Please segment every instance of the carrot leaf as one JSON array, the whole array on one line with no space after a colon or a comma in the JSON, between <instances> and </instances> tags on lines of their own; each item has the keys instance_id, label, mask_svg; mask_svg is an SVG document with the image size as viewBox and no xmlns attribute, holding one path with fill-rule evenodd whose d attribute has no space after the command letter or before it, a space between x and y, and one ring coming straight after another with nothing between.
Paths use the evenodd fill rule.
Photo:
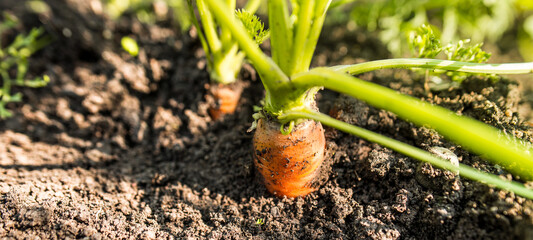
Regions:
<instances>
[{"instance_id":1,"label":"carrot leaf","mask_svg":"<svg viewBox=\"0 0 533 240\"><path fill-rule=\"evenodd\" d=\"M237 17L242 22L250 37L254 39L258 45L262 43L264 41L269 37L269 33L268 29L264 30L264 23L255 15L249 12L244 9L239 9L235 11L236 18Z\"/></svg>"}]
</instances>

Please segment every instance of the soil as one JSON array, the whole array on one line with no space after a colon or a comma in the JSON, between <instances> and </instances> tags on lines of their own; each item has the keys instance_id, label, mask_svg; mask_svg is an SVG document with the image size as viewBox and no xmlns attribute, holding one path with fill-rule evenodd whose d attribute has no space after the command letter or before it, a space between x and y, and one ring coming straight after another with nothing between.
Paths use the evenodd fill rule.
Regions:
<instances>
[{"instance_id":1,"label":"soil","mask_svg":"<svg viewBox=\"0 0 533 240\"><path fill-rule=\"evenodd\" d=\"M202 51L194 31L181 33L169 21L147 26L128 14L113 22L103 15L97 1L48 0L49 10L37 15L27 10L23 1L0 1L0 7L16 15L23 22L16 31L27 31L36 26L43 26L55 41L32 57L28 77L46 74L52 79L49 85L38 89L14 89L24 94L24 102L9 105L15 116L0 121L0 239L59 239L74 238L97 239L417 239L533 239L533 201L468 180L411 159L372 143L326 127L329 178L318 191L303 198L280 199L270 194L257 178L252 159L252 133L246 132L252 122L253 105L258 105L263 95L262 86L252 68L246 65L240 76L246 84L237 112L214 122L209 116L205 85L209 83ZM461 86L429 91L424 90L423 75L404 71L378 71L361 77L481 120L524 139L532 140L531 128L523 124L518 112L522 102L517 82L513 80L470 77ZM461 162L509 178L513 178L499 167L487 164L482 159L447 141L430 129L415 126L386 111L373 108L362 102L324 90L319 97L319 107L338 118L427 150L438 148L453 155ZM364 32L349 32L332 28L324 36L330 37L321 42L314 65L355 62L388 57L379 41ZM141 47L140 56L133 58L120 48L121 36L133 36ZM17 33L11 30L2 37L13 38Z\"/></svg>"}]
</instances>

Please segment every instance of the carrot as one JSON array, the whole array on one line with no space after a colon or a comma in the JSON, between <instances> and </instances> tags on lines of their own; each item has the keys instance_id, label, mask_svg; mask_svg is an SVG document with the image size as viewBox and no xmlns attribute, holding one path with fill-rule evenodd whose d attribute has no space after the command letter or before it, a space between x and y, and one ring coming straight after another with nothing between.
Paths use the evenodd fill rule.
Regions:
<instances>
[{"instance_id":1,"label":"carrot","mask_svg":"<svg viewBox=\"0 0 533 240\"><path fill-rule=\"evenodd\" d=\"M243 90L242 86L238 86L235 84L223 85L225 84L213 84L209 87L209 91L212 96L215 99L209 108L209 114L213 120L218 120L223 116L229 114L233 114L237 107L241 94Z\"/></svg>"},{"instance_id":2,"label":"carrot","mask_svg":"<svg viewBox=\"0 0 533 240\"><path fill-rule=\"evenodd\" d=\"M324 130L320 122L309 120L296 125L289 135L283 135L280 131L280 124L271 120L259 119L257 127L253 139L254 152L253 155L254 163L268 191L279 197L287 196L292 197L304 196L316 190L313 185L319 174L319 168L324 160L325 156L325 141Z\"/></svg>"}]
</instances>

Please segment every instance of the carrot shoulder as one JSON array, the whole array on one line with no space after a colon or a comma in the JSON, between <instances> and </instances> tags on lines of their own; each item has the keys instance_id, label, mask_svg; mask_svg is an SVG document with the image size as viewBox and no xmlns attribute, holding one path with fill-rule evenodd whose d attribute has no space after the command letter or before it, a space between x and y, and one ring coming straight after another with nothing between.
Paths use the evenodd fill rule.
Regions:
<instances>
[{"instance_id":1,"label":"carrot shoulder","mask_svg":"<svg viewBox=\"0 0 533 240\"><path fill-rule=\"evenodd\" d=\"M255 166L262 177L266 187L270 192L279 197L287 196L292 197L304 196L316 190L313 186L314 181L319 174L319 169L325 157L325 141L324 130L322 126L319 122L311 121L306 121L297 125L288 135L283 135L280 131L280 124L269 120L259 119L257 127L253 138L254 150L253 157Z\"/></svg>"},{"instance_id":2,"label":"carrot shoulder","mask_svg":"<svg viewBox=\"0 0 533 240\"><path fill-rule=\"evenodd\" d=\"M209 90L213 97L215 102L209 109L209 112L213 120L216 120L227 114L233 114L237 108L242 91L242 86L218 84L211 86Z\"/></svg>"}]
</instances>

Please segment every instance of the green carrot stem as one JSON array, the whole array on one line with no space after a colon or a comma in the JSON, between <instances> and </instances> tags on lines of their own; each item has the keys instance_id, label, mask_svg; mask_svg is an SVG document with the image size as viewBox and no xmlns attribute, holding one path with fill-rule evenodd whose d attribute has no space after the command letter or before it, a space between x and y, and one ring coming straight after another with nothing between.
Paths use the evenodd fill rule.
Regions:
<instances>
[{"instance_id":1,"label":"green carrot stem","mask_svg":"<svg viewBox=\"0 0 533 240\"><path fill-rule=\"evenodd\" d=\"M235 40L234 42L231 35L231 32L223 25L219 25L220 30L219 33L223 48L223 49L227 49L231 48L231 46L235 44ZM226 0L225 2L229 9L234 10L236 6L236 1L234 0Z\"/></svg>"},{"instance_id":2,"label":"green carrot stem","mask_svg":"<svg viewBox=\"0 0 533 240\"><path fill-rule=\"evenodd\" d=\"M533 62L519 63L487 64L462 62L446 60L412 58L401 58L397 59L389 59L372 61L350 65L342 65L331 67L329 69L339 72L349 73L349 74L354 75L371 71L383 69L398 68L402 68L409 69L414 68L437 69L470 73L491 74L528 74L533 73Z\"/></svg>"},{"instance_id":3,"label":"green carrot stem","mask_svg":"<svg viewBox=\"0 0 533 240\"><path fill-rule=\"evenodd\" d=\"M289 63L289 72L286 73L290 76L299 72L306 71L307 68L303 69L301 65L300 65L303 60L304 52L305 48L305 44L309 36L309 32L311 28L311 24L313 23L312 18L314 14L315 4L315 0L309 0L305 1L300 1L301 3L299 10L297 19L298 23L294 25L295 31L294 39L292 39L292 46L290 58Z\"/></svg>"},{"instance_id":4,"label":"green carrot stem","mask_svg":"<svg viewBox=\"0 0 533 240\"><path fill-rule=\"evenodd\" d=\"M4 96L3 94L7 94L6 95L10 93L11 85L13 80L11 79L10 78L8 73L6 72L8 71L0 71L0 75L2 76L3 83L2 92L4 93L1 95L0 96ZM2 70L1 68L0 70Z\"/></svg>"},{"instance_id":5,"label":"green carrot stem","mask_svg":"<svg viewBox=\"0 0 533 240\"><path fill-rule=\"evenodd\" d=\"M203 31L211 52L212 53L219 52L222 47L222 43L218 37L216 25L210 12L205 4L205 0L197 0L197 5L202 23L203 27ZM200 29L197 30L200 31Z\"/></svg>"},{"instance_id":6,"label":"green carrot stem","mask_svg":"<svg viewBox=\"0 0 533 240\"><path fill-rule=\"evenodd\" d=\"M193 0L188 0L187 2L188 4L189 14L193 24L196 28L198 33L199 38L205 53L207 59L211 59L210 51L208 43L206 38L201 30L201 28L197 18L196 17L193 6L192 1ZM211 63L211 61L207 61L209 66L207 67L212 68Z\"/></svg>"},{"instance_id":7,"label":"green carrot stem","mask_svg":"<svg viewBox=\"0 0 533 240\"><path fill-rule=\"evenodd\" d=\"M303 57L301 58L299 70L300 69L307 71L309 68L320 34L324 21L328 7L332 0L319 0L316 5L316 9L315 10L309 35L305 43L305 48L303 51Z\"/></svg>"},{"instance_id":8,"label":"green carrot stem","mask_svg":"<svg viewBox=\"0 0 533 240\"><path fill-rule=\"evenodd\" d=\"M233 15L233 10L229 9L224 3L218 0L204 0L209 7L213 15L218 21L222 25L228 28L231 32L234 38L239 44L240 48L246 53L247 57L252 63L260 75L268 95L269 90L277 88L280 83L289 82L288 78L272 60L262 52L253 39L251 39L244 27Z\"/></svg>"},{"instance_id":9,"label":"green carrot stem","mask_svg":"<svg viewBox=\"0 0 533 240\"><path fill-rule=\"evenodd\" d=\"M247 11L253 14L256 12L259 7L261 3L261 0L248 0L244 8Z\"/></svg>"},{"instance_id":10,"label":"green carrot stem","mask_svg":"<svg viewBox=\"0 0 533 240\"><path fill-rule=\"evenodd\" d=\"M315 68L308 72L299 74L293 77L292 82L295 88L307 88L317 86L322 86L351 96L364 101L373 106L393 112L402 118L421 126L428 126L434 129L444 136L453 141L491 161L502 166L524 180L533 180L533 149L530 144L508 135L497 129L465 116L460 116L449 110L420 100L413 97L401 94L391 89L344 74L339 73L326 68Z\"/></svg>"},{"instance_id":11,"label":"green carrot stem","mask_svg":"<svg viewBox=\"0 0 533 240\"><path fill-rule=\"evenodd\" d=\"M280 66L284 73L290 73L289 67L291 59L291 52L293 35L292 30L292 26L288 10L287 1L283 0L269 0L268 3L269 19L270 31L270 35L272 58L277 65Z\"/></svg>"},{"instance_id":12,"label":"green carrot stem","mask_svg":"<svg viewBox=\"0 0 533 240\"><path fill-rule=\"evenodd\" d=\"M329 7L329 9L331 9L341 6L345 4L351 3L357 1L355 0L335 0L337 1L332 1L332 2Z\"/></svg>"},{"instance_id":13,"label":"green carrot stem","mask_svg":"<svg viewBox=\"0 0 533 240\"><path fill-rule=\"evenodd\" d=\"M463 164L455 165L450 162L435 156L428 152L397 140L389 138L371 131L337 120L321 113L309 110L302 111L290 111L285 113L281 118L287 121L303 118L316 120L326 125L357 136L369 141L374 142L391 149L411 158L432 164L433 166L453 172L457 172L463 177L483 183L492 185L501 189L511 191L518 195L531 199L533 199L533 190L527 188L522 184L512 181L505 180L495 175L483 172Z\"/></svg>"}]
</instances>

